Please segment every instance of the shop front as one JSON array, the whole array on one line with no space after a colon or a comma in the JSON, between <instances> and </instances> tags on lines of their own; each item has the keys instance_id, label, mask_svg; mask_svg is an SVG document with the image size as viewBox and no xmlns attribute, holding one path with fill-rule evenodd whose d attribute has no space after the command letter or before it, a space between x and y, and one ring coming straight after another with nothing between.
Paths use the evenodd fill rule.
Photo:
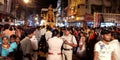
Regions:
<instances>
[{"instance_id":1,"label":"shop front","mask_svg":"<svg viewBox=\"0 0 120 60\"><path fill-rule=\"evenodd\" d=\"M106 26L107 27L112 26L116 26L120 27L119 23L120 21L120 14L108 13L94 13L94 27L102 27Z\"/></svg>"},{"instance_id":2,"label":"shop front","mask_svg":"<svg viewBox=\"0 0 120 60\"><path fill-rule=\"evenodd\" d=\"M94 19L92 14L85 14L85 21L84 19L85 27L87 26L92 27L93 27L94 23Z\"/></svg>"}]
</instances>

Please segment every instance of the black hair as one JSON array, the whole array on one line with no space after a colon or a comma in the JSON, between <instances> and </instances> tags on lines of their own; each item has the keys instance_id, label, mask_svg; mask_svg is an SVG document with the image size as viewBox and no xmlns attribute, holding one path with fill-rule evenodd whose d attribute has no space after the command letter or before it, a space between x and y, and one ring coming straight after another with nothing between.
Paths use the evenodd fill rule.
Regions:
<instances>
[{"instance_id":1,"label":"black hair","mask_svg":"<svg viewBox=\"0 0 120 60\"><path fill-rule=\"evenodd\" d=\"M66 27L62 27L61 30L66 30Z\"/></svg>"},{"instance_id":2,"label":"black hair","mask_svg":"<svg viewBox=\"0 0 120 60\"><path fill-rule=\"evenodd\" d=\"M2 39L3 40L5 38L9 39L8 38L7 36L3 36Z\"/></svg>"},{"instance_id":3,"label":"black hair","mask_svg":"<svg viewBox=\"0 0 120 60\"><path fill-rule=\"evenodd\" d=\"M20 39L20 37L18 36L15 37Z\"/></svg>"},{"instance_id":4,"label":"black hair","mask_svg":"<svg viewBox=\"0 0 120 60\"><path fill-rule=\"evenodd\" d=\"M14 34L9 37L12 38L16 39L16 34L15 36Z\"/></svg>"},{"instance_id":5,"label":"black hair","mask_svg":"<svg viewBox=\"0 0 120 60\"><path fill-rule=\"evenodd\" d=\"M10 26L10 29L8 29L12 31L14 29L15 30L17 29L13 26Z\"/></svg>"},{"instance_id":6,"label":"black hair","mask_svg":"<svg viewBox=\"0 0 120 60\"><path fill-rule=\"evenodd\" d=\"M60 33L59 32L56 28L54 31L53 29L53 33L52 36L56 36Z\"/></svg>"},{"instance_id":7,"label":"black hair","mask_svg":"<svg viewBox=\"0 0 120 60\"><path fill-rule=\"evenodd\" d=\"M22 30L23 30L22 26L18 26L17 29Z\"/></svg>"},{"instance_id":8,"label":"black hair","mask_svg":"<svg viewBox=\"0 0 120 60\"><path fill-rule=\"evenodd\" d=\"M26 32L27 36L33 33L35 30L34 28L30 28L32 29L27 29Z\"/></svg>"},{"instance_id":9,"label":"black hair","mask_svg":"<svg viewBox=\"0 0 120 60\"><path fill-rule=\"evenodd\" d=\"M104 30L104 28L101 32L101 36L102 35L111 33L112 32L108 30Z\"/></svg>"},{"instance_id":10,"label":"black hair","mask_svg":"<svg viewBox=\"0 0 120 60\"><path fill-rule=\"evenodd\" d=\"M47 30L51 30L51 27L49 26L47 26Z\"/></svg>"},{"instance_id":11,"label":"black hair","mask_svg":"<svg viewBox=\"0 0 120 60\"><path fill-rule=\"evenodd\" d=\"M30 29L34 32L35 30L36 32L36 28L33 27L33 28Z\"/></svg>"},{"instance_id":12,"label":"black hair","mask_svg":"<svg viewBox=\"0 0 120 60\"><path fill-rule=\"evenodd\" d=\"M65 28L65 30L69 31L73 30L70 28Z\"/></svg>"},{"instance_id":13,"label":"black hair","mask_svg":"<svg viewBox=\"0 0 120 60\"><path fill-rule=\"evenodd\" d=\"M37 26L36 29L40 30L40 26Z\"/></svg>"},{"instance_id":14,"label":"black hair","mask_svg":"<svg viewBox=\"0 0 120 60\"><path fill-rule=\"evenodd\" d=\"M4 30L7 29L9 29L10 25L9 24L5 24L4 26Z\"/></svg>"}]
</instances>

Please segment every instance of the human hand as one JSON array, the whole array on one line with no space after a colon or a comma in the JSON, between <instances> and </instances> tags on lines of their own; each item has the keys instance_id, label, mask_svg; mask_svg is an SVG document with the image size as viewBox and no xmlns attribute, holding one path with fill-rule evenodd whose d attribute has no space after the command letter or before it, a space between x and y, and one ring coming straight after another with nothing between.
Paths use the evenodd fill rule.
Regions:
<instances>
[{"instance_id":1,"label":"human hand","mask_svg":"<svg viewBox=\"0 0 120 60\"><path fill-rule=\"evenodd\" d=\"M64 42L65 44L69 44L69 43L66 39Z\"/></svg>"}]
</instances>

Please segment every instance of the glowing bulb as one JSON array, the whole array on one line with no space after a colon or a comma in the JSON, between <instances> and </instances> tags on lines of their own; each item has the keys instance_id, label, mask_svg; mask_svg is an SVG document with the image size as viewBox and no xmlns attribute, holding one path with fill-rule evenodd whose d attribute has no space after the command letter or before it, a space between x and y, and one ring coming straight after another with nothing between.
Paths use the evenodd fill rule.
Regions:
<instances>
[{"instance_id":1,"label":"glowing bulb","mask_svg":"<svg viewBox=\"0 0 120 60\"><path fill-rule=\"evenodd\" d=\"M28 3L30 1L28 0L24 0L25 3Z\"/></svg>"}]
</instances>

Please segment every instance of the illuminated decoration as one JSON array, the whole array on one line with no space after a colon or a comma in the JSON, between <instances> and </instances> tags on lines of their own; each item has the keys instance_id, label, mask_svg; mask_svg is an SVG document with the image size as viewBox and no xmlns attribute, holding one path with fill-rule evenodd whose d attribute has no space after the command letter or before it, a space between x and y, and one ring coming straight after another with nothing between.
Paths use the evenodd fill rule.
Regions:
<instances>
[{"instance_id":1,"label":"illuminated decoration","mask_svg":"<svg viewBox=\"0 0 120 60\"><path fill-rule=\"evenodd\" d=\"M47 24L46 20L41 20L41 21L40 25L43 26L43 25L47 25Z\"/></svg>"},{"instance_id":2,"label":"illuminated decoration","mask_svg":"<svg viewBox=\"0 0 120 60\"><path fill-rule=\"evenodd\" d=\"M54 14L53 9L51 4L48 8L48 22L54 22L54 18L53 20L54 17Z\"/></svg>"},{"instance_id":3,"label":"illuminated decoration","mask_svg":"<svg viewBox=\"0 0 120 60\"><path fill-rule=\"evenodd\" d=\"M99 26L99 22L98 17L99 19L99 14L95 13L94 14L94 27L98 27Z\"/></svg>"},{"instance_id":4,"label":"illuminated decoration","mask_svg":"<svg viewBox=\"0 0 120 60\"><path fill-rule=\"evenodd\" d=\"M76 20L80 20L80 17L76 17Z\"/></svg>"},{"instance_id":5,"label":"illuminated decoration","mask_svg":"<svg viewBox=\"0 0 120 60\"><path fill-rule=\"evenodd\" d=\"M34 26L34 22L33 21L34 19L32 15L30 15L28 19L28 25L30 26Z\"/></svg>"},{"instance_id":6,"label":"illuminated decoration","mask_svg":"<svg viewBox=\"0 0 120 60\"><path fill-rule=\"evenodd\" d=\"M26 3L29 3L29 0L22 0Z\"/></svg>"},{"instance_id":7,"label":"illuminated decoration","mask_svg":"<svg viewBox=\"0 0 120 60\"><path fill-rule=\"evenodd\" d=\"M35 16L35 20L38 20L37 16L36 18Z\"/></svg>"},{"instance_id":8,"label":"illuminated decoration","mask_svg":"<svg viewBox=\"0 0 120 60\"><path fill-rule=\"evenodd\" d=\"M71 18L76 18L73 16L71 16Z\"/></svg>"},{"instance_id":9,"label":"illuminated decoration","mask_svg":"<svg viewBox=\"0 0 120 60\"><path fill-rule=\"evenodd\" d=\"M23 21L21 21L15 20L15 26L22 25L26 24L25 23L24 19Z\"/></svg>"},{"instance_id":10,"label":"illuminated decoration","mask_svg":"<svg viewBox=\"0 0 120 60\"><path fill-rule=\"evenodd\" d=\"M39 25L39 21L38 17L39 19L38 13L34 18L35 22L35 26Z\"/></svg>"},{"instance_id":11,"label":"illuminated decoration","mask_svg":"<svg viewBox=\"0 0 120 60\"><path fill-rule=\"evenodd\" d=\"M107 22L108 23L103 23L99 24L102 26L99 27L106 27L115 26L115 23Z\"/></svg>"},{"instance_id":12,"label":"illuminated decoration","mask_svg":"<svg viewBox=\"0 0 120 60\"><path fill-rule=\"evenodd\" d=\"M56 22L56 15L53 14L58 11L56 10L58 9L52 9L52 6L53 5L49 6L49 8L42 8L41 11L41 18L42 16L45 21L46 19L47 24L45 25L53 25L54 26ZM51 7L51 8L50 8L50 7Z\"/></svg>"}]
</instances>

